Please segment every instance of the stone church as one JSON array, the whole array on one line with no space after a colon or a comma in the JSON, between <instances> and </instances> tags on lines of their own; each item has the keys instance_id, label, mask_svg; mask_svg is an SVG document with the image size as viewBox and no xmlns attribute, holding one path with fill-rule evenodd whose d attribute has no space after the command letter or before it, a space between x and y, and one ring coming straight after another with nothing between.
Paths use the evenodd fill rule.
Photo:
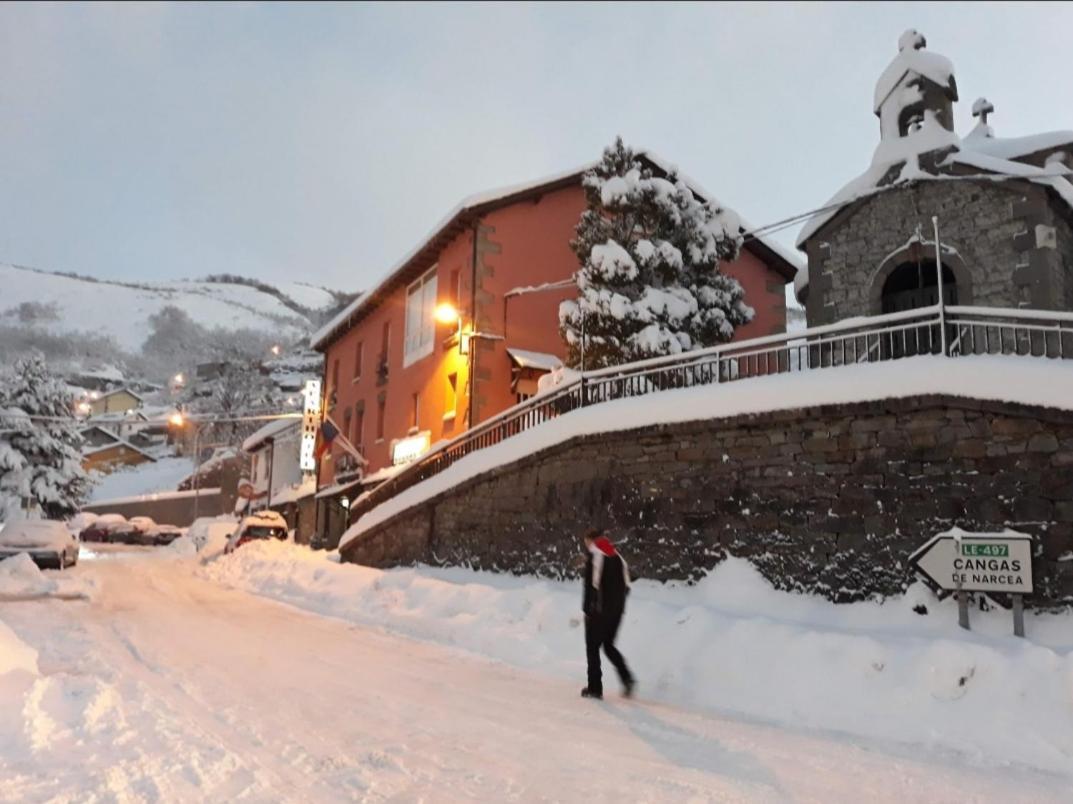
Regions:
<instances>
[{"instance_id":1,"label":"stone church","mask_svg":"<svg viewBox=\"0 0 1073 804\"><path fill-rule=\"evenodd\" d=\"M954 104L959 100L953 66L947 58L927 49L925 37L910 29L899 39L898 53L876 83L872 109L879 120L880 137L869 169L841 189L802 229L796 245L808 255L808 270L800 272L795 287L811 328L851 317L875 315L933 305L938 301L939 273L936 269L933 216L937 218L944 300L949 304L1073 311L1073 131L1059 131L1014 138L997 137L990 121L995 106L982 97L971 107L978 124L963 138L954 132Z\"/></svg>"}]
</instances>

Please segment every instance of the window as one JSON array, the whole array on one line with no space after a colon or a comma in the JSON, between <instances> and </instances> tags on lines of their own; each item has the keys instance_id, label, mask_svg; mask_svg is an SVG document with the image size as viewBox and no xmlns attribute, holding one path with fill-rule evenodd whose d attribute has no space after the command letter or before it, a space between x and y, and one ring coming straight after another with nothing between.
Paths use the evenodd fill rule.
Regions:
<instances>
[{"instance_id":1,"label":"window","mask_svg":"<svg viewBox=\"0 0 1073 804\"><path fill-rule=\"evenodd\" d=\"M378 397L377 408L376 431L376 437L377 441L383 440L385 428L385 416L386 398L383 393Z\"/></svg>"},{"instance_id":2,"label":"window","mask_svg":"<svg viewBox=\"0 0 1073 804\"><path fill-rule=\"evenodd\" d=\"M410 424L411 428L417 428L419 424L419 409L420 397L418 393L414 393L412 396L412 407L411 420Z\"/></svg>"},{"instance_id":3,"label":"window","mask_svg":"<svg viewBox=\"0 0 1073 804\"><path fill-rule=\"evenodd\" d=\"M461 279L461 275L460 270L456 269L451 272L450 279L449 291L451 294L451 300L457 308L461 302L461 287L460 283Z\"/></svg>"},{"instance_id":4,"label":"window","mask_svg":"<svg viewBox=\"0 0 1073 804\"><path fill-rule=\"evenodd\" d=\"M419 359L432 353L434 344L435 326L434 316L437 291L436 266L407 288L405 327L404 366L409 365Z\"/></svg>"},{"instance_id":5,"label":"window","mask_svg":"<svg viewBox=\"0 0 1073 804\"><path fill-rule=\"evenodd\" d=\"M363 342L358 342L355 352L353 379L352 381L356 381L360 379L362 375L363 361Z\"/></svg>"},{"instance_id":6,"label":"window","mask_svg":"<svg viewBox=\"0 0 1073 804\"><path fill-rule=\"evenodd\" d=\"M362 444L364 433L364 405L360 401L355 407L355 418L354 437L351 442L358 448L359 452L363 452Z\"/></svg>"},{"instance_id":7,"label":"window","mask_svg":"<svg viewBox=\"0 0 1073 804\"><path fill-rule=\"evenodd\" d=\"M380 358L382 362L386 362L389 350L390 330L390 321L384 321L382 328L382 341L380 353Z\"/></svg>"},{"instance_id":8,"label":"window","mask_svg":"<svg viewBox=\"0 0 1073 804\"><path fill-rule=\"evenodd\" d=\"M348 407L344 412L343 433L346 439L353 442L351 427L352 425L352 416L351 411Z\"/></svg>"},{"instance_id":9,"label":"window","mask_svg":"<svg viewBox=\"0 0 1073 804\"><path fill-rule=\"evenodd\" d=\"M339 378L339 360L338 358L333 361L332 378L332 383L331 383L333 391L338 388Z\"/></svg>"},{"instance_id":10,"label":"window","mask_svg":"<svg viewBox=\"0 0 1073 804\"><path fill-rule=\"evenodd\" d=\"M457 373L452 373L447 376L447 384L445 398L445 408L444 419L452 418L456 415L457 403Z\"/></svg>"}]
</instances>

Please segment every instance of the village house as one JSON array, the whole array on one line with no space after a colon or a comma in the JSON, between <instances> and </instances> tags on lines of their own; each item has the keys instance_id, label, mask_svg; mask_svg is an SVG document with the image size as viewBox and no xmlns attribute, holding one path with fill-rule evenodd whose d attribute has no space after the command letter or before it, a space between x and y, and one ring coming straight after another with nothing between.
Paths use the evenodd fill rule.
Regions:
<instances>
[{"instance_id":1,"label":"village house","mask_svg":"<svg viewBox=\"0 0 1073 804\"><path fill-rule=\"evenodd\" d=\"M279 512L287 519L288 526L295 531L296 541L308 543L312 534L315 514L313 496L315 489L313 478L307 478L300 469L301 420L292 419L272 420L243 441L242 449L250 457L246 512L269 509Z\"/></svg>"},{"instance_id":2,"label":"village house","mask_svg":"<svg viewBox=\"0 0 1073 804\"><path fill-rule=\"evenodd\" d=\"M102 393L89 399L86 403L90 417L106 414L120 414L136 410L142 407L144 402L141 396L126 388L122 388Z\"/></svg>"},{"instance_id":3,"label":"village house","mask_svg":"<svg viewBox=\"0 0 1073 804\"><path fill-rule=\"evenodd\" d=\"M96 471L102 473L108 473L121 466L132 466L156 461L156 459L144 449L98 425L92 425L79 430L83 440L81 451L82 455L82 468L87 471Z\"/></svg>"},{"instance_id":4,"label":"village house","mask_svg":"<svg viewBox=\"0 0 1073 804\"><path fill-rule=\"evenodd\" d=\"M558 307L563 300L577 296L570 281L579 266L569 243L587 202L581 180L588 165L557 176L465 199L374 288L350 304L313 336L313 346L325 356L323 384L326 414L369 462L360 472L352 457L336 445L318 465L318 534L331 546L346 527L350 503L363 489L429 449L432 444L458 435L533 394L539 377L558 366L567 353L559 331ZM746 303L755 308L755 319L737 330L735 340L786 331L785 286L797 273L795 258L764 237L747 240L738 259L721 267L743 285ZM668 166L648 151L640 158L657 173L667 174ZM689 180L695 195L711 202L713 196Z\"/></svg>"}]
</instances>

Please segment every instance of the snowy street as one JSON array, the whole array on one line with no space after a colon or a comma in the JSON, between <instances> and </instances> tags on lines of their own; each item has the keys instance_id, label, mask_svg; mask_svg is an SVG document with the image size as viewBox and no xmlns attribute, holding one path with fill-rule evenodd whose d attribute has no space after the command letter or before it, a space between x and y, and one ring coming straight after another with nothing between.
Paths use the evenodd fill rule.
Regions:
<instances>
[{"instance_id":1,"label":"snowy street","mask_svg":"<svg viewBox=\"0 0 1073 804\"><path fill-rule=\"evenodd\" d=\"M302 611L209 581L196 563L126 548L84 559L72 574L91 577L100 588L93 601L0 602L0 619L39 652L39 675L0 673L0 801L127 801L548 800L1057 801L1068 797L1069 777L1014 767L996 767L954 754L873 743L828 732L788 729L653 704L643 700L594 703L577 699L579 684L510 667L469 654Z\"/></svg>"}]
</instances>

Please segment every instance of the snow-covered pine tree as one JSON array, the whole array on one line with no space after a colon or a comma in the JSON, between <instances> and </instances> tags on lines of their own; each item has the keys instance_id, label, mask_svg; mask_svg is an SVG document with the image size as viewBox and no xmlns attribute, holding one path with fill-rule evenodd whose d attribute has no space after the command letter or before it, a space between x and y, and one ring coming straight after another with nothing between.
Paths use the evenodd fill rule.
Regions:
<instances>
[{"instance_id":1,"label":"snow-covered pine tree","mask_svg":"<svg viewBox=\"0 0 1073 804\"><path fill-rule=\"evenodd\" d=\"M89 480L82 468L79 447L82 440L72 408L72 399L63 382L49 371L42 356L36 354L16 361L13 372L0 386L0 439L0 496L5 497L9 508L15 499L21 504L36 504L46 518L63 518L77 512L89 488ZM37 416L51 419L30 419Z\"/></svg>"},{"instance_id":2,"label":"snow-covered pine tree","mask_svg":"<svg viewBox=\"0 0 1073 804\"><path fill-rule=\"evenodd\" d=\"M585 335L585 369L591 369L728 342L736 327L753 319L753 310L743 302L744 293L738 281L720 272L719 261L735 259L742 244L740 221L734 212L698 200L688 186L673 171L664 177L656 176L619 137L603 154L601 162L583 177L588 206L579 221L571 245L580 262L577 299L560 304L560 330L568 346L568 362L573 368L581 365L582 327Z\"/></svg>"}]
</instances>

